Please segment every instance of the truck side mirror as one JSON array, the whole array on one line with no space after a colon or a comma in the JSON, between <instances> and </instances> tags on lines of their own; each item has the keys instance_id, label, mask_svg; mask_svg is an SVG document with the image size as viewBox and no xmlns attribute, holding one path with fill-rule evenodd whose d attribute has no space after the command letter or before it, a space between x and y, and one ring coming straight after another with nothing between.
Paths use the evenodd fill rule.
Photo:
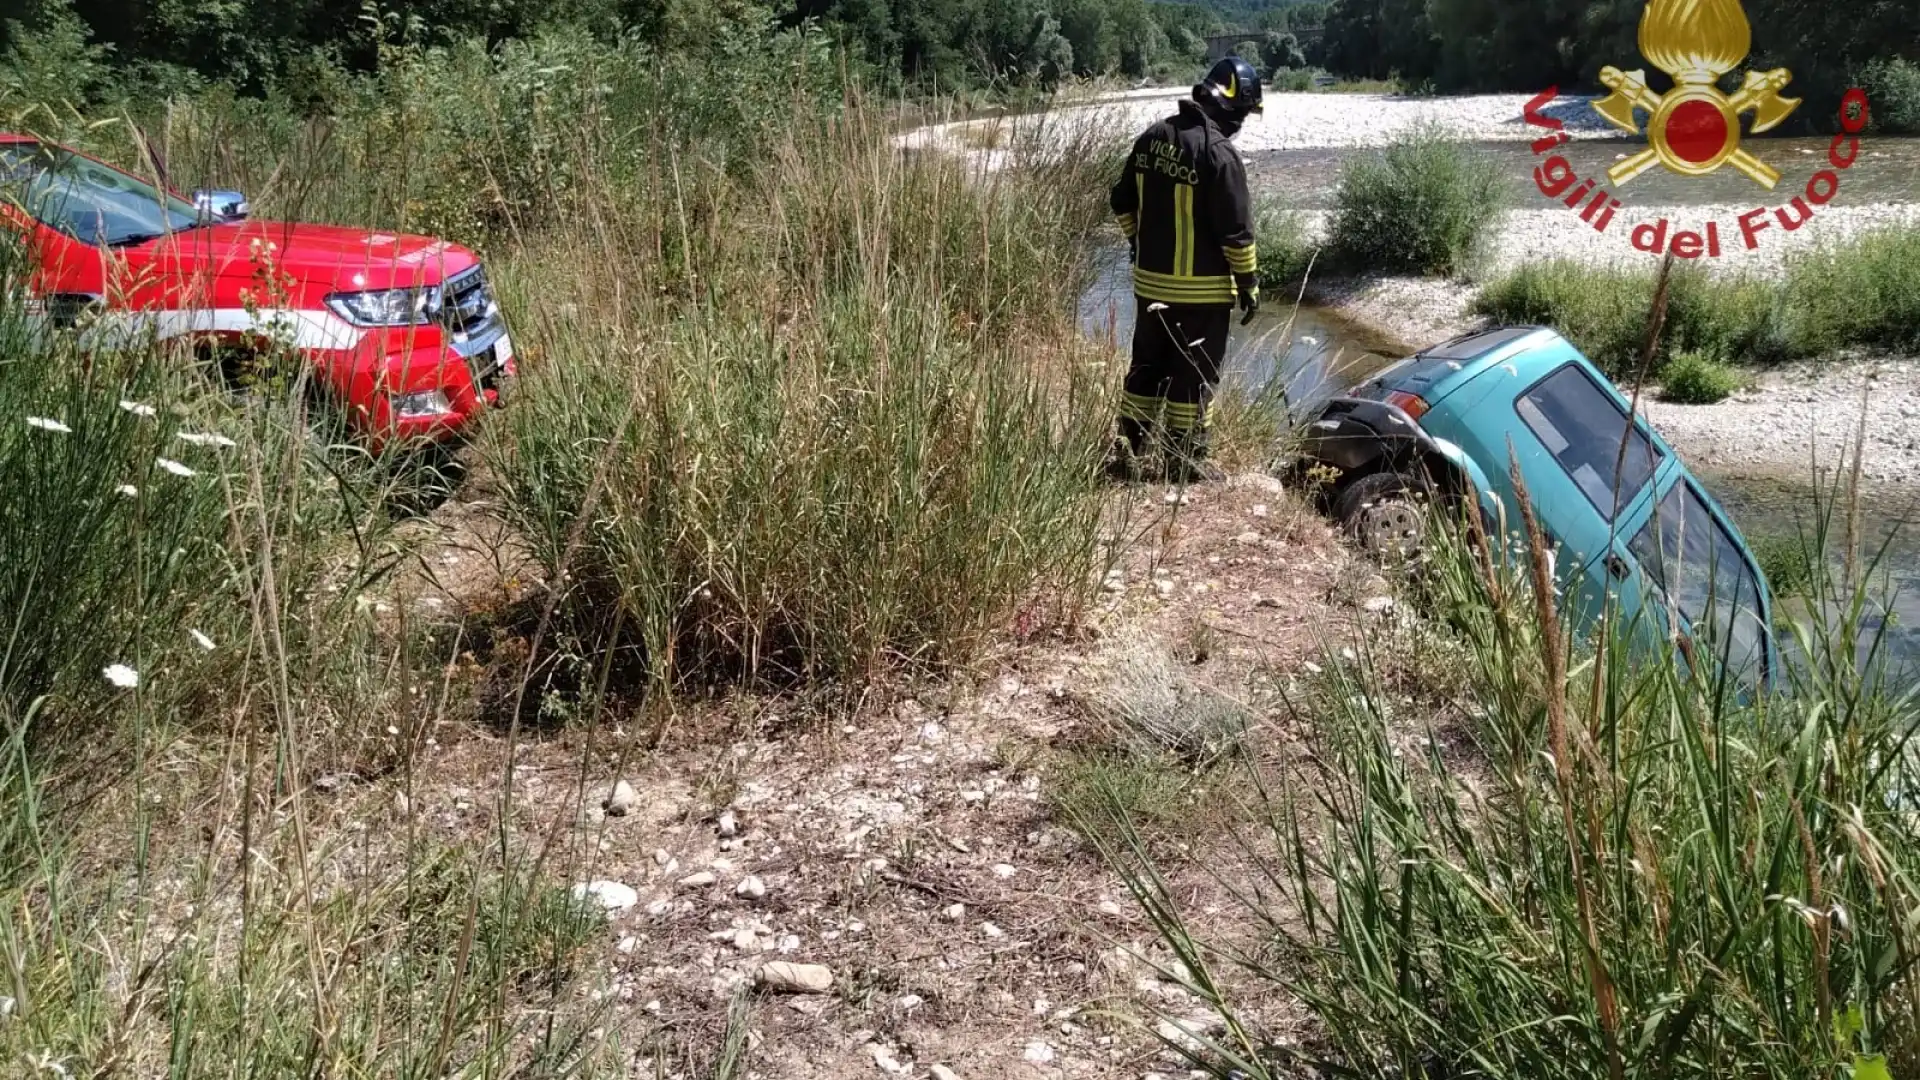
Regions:
<instances>
[{"instance_id":1,"label":"truck side mirror","mask_svg":"<svg viewBox=\"0 0 1920 1080\"><path fill-rule=\"evenodd\" d=\"M193 199L204 218L212 221L227 222L244 220L250 212L250 205L245 195L237 191L204 189L194 191Z\"/></svg>"}]
</instances>

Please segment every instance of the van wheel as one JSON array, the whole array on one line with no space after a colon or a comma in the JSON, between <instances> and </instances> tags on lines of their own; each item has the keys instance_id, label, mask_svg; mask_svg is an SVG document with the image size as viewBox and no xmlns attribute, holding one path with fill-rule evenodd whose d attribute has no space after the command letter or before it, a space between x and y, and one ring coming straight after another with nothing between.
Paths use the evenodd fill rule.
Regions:
<instances>
[{"instance_id":1,"label":"van wheel","mask_svg":"<svg viewBox=\"0 0 1920 1080\"><path fill-rule=\"evenodd\" d=\"M1398 472L1379 472L1362 477L1346 487L1335 502L1334 515L1341 525L1369 556L1386 561L1404 560L1418 554L1425 545L1429 528L1429 501L1424 487L1411 477Z\"/></svg>"}]
</instances>

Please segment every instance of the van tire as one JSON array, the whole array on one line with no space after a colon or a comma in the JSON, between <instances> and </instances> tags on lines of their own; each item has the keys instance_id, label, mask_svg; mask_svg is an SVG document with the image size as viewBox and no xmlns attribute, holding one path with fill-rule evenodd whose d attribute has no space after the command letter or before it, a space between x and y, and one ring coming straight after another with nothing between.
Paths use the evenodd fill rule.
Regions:
<instances>
[{"instance_id":1,"label":"van tire","mask_svg":"<svg viewBox=\"0 0 1920 1080\"><path fill-rule=\"evenodd\" d=\"M1381 561L1402 561L1418 554L1424 547L1428 536L1430 499L1425 485L1405 473L1387 471L1366 474L1345 487L1334 502L1334 516L1345 531L1370 556Z\"/></svg>"}]
</instances>

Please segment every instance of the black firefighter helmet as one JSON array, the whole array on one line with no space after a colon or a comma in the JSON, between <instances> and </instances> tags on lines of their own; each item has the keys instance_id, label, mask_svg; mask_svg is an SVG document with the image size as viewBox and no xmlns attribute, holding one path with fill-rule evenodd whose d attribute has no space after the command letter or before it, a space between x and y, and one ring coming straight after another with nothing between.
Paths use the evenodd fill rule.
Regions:
<instances>
[{"instance_id":1,"label":"black firefighter helmet","mask_svg":"<svg viewBox=\"0 0 1920 1080\"><path fill-rule=\"evenodd\" d=\"M1262 112L1262 83L1256 70L1249 62L1237 56L1229 56L1216 63L1203 80L1193 88L1193 98L1220 124L1230 132L1238 129L1247 116Z\"/></svg>"}]
</instances>

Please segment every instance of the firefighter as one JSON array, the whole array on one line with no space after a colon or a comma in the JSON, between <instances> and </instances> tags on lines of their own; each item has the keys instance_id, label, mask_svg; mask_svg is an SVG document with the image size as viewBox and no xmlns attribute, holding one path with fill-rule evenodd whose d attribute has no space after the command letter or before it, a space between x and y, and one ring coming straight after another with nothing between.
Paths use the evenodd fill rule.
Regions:
<instances>
[{"instance_id":1,"label":"firefighter","mask_svg":"<svg viewBox=\"0 0 1920 1080\"><path fill-rule=\"evenodd\" d=\"M1207 464L1207 408L1218 380L1236 302L1249 322L1259 306L1256 252L1251 207L1243 163L1230 141L1248 116L1262 110L1262 83L1251 64L1231 56L1215 65L1175 115L1150 126L1136 141L1111 195L1111 207L1129 240L1136 308L1132 353L1109 475L1117 479L1135 479L1150 450L1163 451L1171 483L1219 479L1218 470Z\"/></svg>"}]
</instances>

